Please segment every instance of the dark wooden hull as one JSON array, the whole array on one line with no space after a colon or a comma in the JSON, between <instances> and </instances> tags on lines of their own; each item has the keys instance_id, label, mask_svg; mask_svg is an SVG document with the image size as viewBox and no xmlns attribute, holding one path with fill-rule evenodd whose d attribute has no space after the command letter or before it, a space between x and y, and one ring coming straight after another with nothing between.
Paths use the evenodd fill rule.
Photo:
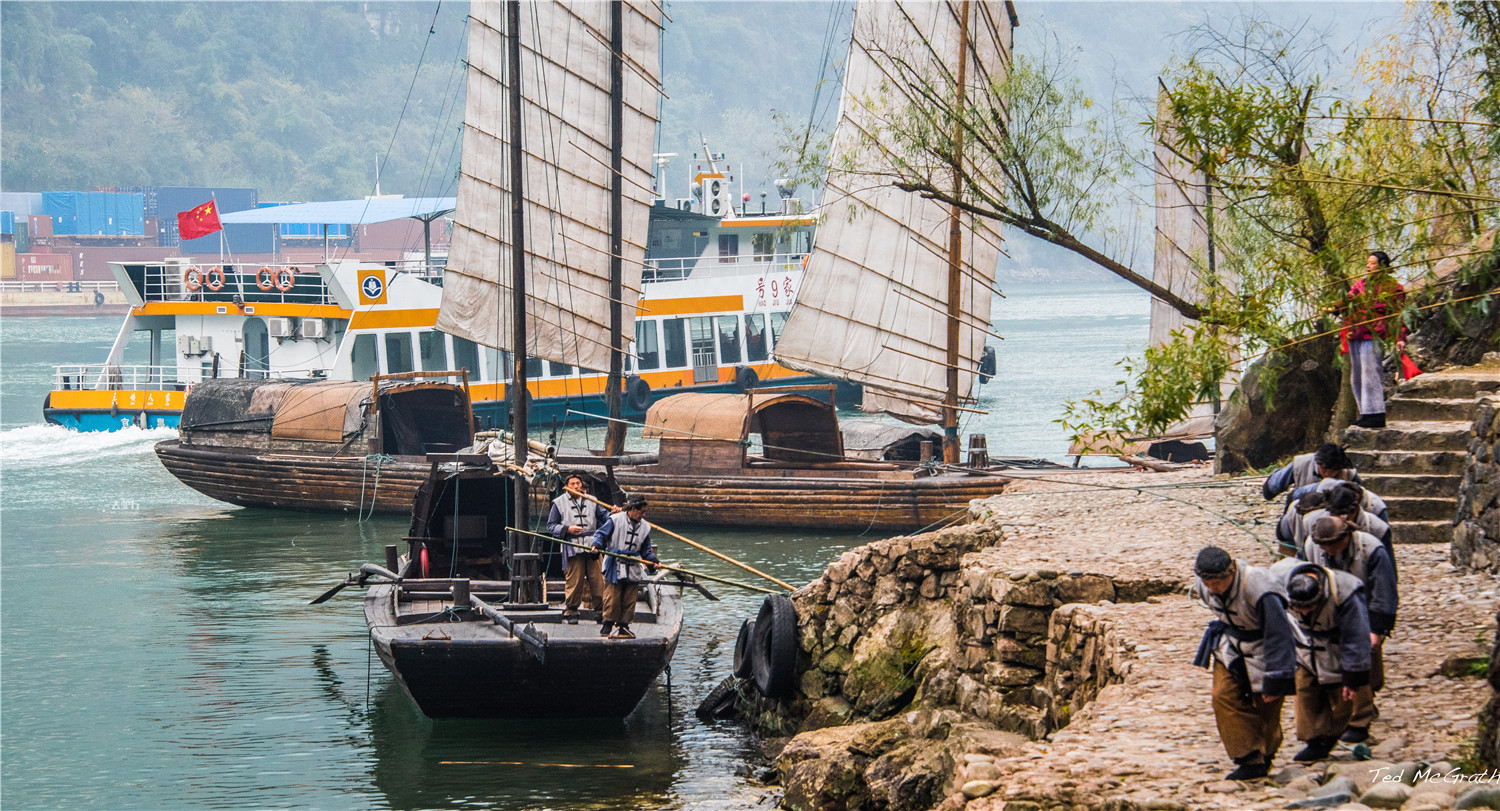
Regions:
<instances>
[{"instance_id":1,"label":"dark wooden hull","mask_svg":"<svg viewBox=\"0 0 1500 811\"><path fill-rule=\"evenodd\" d=\"M374 647L385 665L426 716L439 718L623 718L631 713L672 658L681 628L681 597L673 589L659 589L665 596L656 624L638 623L632 626L640 636L632 641L598 637L595 623L585 621L579 625L538 624L549 636L544 660L539 661L516 639L489 622L445 622L398 625L392 586L375 586L368 591L364 608Z\"/></svg>"},{"instance_id":2,"label":"dark wooden hull","mask_svg":"<svg viewBox=\"0 0 1500 811\"><path fill-rule=\"evenodd\" d=\"M420 457L387 457L378 463L361 455L336 456L296 453L264 452L240 448L219 448L185 445L178 439L159 442L154 449L165 468L185 484L214 499L244 506L271 508L409 514L416 490L427 478L431 463Z\"/></svg>"},{"instance_id":3,"label":"dark wooden hull","mask_svg":"<svg viewBox=\"0 0 1500 811\"><path fill-rule=\"evenodd\" d=\"M644 495L649 502L650 520L669 526L675 523L727 526L894 531L917 530L962 514L972 499L996 495L1011 481L1003 476L974 476L950 474L912 478L880 478L875 475L816 476L799 471L738 476L668 474L619 467L614 476L627 493Z\"/></svg>"}]
</instances>

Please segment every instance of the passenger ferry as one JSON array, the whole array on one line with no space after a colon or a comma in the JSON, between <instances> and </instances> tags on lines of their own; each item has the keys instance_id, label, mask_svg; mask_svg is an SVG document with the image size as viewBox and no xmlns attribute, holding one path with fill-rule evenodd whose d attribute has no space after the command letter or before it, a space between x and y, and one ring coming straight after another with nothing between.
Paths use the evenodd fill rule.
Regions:
<instances>
[{"instance_id":1,"label":"passenger ferry","mask_svg":"<svg viewBox=\"0 0 1500 811\"><path fill-rule=\"evenodd\" d=\"M153 264L111 263L111 269L132 308L103 364L58 366L43 412L48 422L83 431L105 431L128 427L176 427L185 397L195 382L216 377L264 377L364 380L376 374L467 369L479 428L505 427L509 355L434 330L442 293L442 270L414 262L393 267L346 262L273 266L217 265L180 257ZM624 418L638 422L655 399L684 391L731 392L761 386L816 382L820 379L775 364L775 344L799 288L814 226L812 217L778 212L758 215L734 211L724 191L712 175L700 177L710 209L726 211L723 217L657 202L652 211L647 257L624 395ZM604 373L532 359L528 368L529 422L537 427L575 425L605 417ZM144 341L150 362L138 366L124 362L131 341ZM858 402L852 389L837 394L839 402Z\"/></svg>"}]
</instances>

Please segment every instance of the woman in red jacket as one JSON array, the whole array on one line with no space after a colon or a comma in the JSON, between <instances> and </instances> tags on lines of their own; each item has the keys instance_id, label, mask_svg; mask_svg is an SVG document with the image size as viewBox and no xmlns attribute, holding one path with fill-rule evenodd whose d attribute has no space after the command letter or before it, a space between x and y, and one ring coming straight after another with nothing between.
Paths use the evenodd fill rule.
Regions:
<instances>
[{"instance_id":1,"label":"woman in red jacket","mask_svg":"<svg viewBox=\"0 0 1500 811\"><path fill-rule=\"evenodd\" d=\"M1376 342L1394 340L1397 353L1404 351L1406 331L1400 320L1400 313L1404 305L1405 291L1392 275L1390 257L1383 251L1373 251L1367 258L1366 275L1357 280L1345 296L1342 309L1345 314L1344 338L1350 355L1352 388L1360 416L1354 425L1370 428L1380 428L1386 425L1381 351Z\"/></svg>"}]
</instances>

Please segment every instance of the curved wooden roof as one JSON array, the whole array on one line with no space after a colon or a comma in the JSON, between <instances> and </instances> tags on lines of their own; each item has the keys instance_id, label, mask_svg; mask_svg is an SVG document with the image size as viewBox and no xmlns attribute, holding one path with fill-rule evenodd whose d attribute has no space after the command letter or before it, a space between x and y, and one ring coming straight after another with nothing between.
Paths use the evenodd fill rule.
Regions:
<instances>
[{"instance_id":1,"label":"curved wooden roof","mask_svg":"<svg viewBox=\"0 0 1500 811\"><path fill-rule=\"evenodd\" d=\"M744 442L753 433L760 433L763 442L765 458L779 461L832 462L842 458L842 442L834 408L831 404L800 393L759 390L748 394L684 393L663 398L648 409L642 437L666 440L683 440Z\"/></svg>"}]
</instances>

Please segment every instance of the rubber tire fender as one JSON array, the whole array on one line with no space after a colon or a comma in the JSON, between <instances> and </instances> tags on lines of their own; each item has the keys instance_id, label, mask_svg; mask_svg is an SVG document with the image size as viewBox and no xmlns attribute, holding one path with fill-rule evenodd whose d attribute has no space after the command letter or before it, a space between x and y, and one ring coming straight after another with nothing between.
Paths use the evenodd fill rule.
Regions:
<instances>
[{"instance_id":1,"label":"rubber tire fender","mask_svg":"<svg viewBox=\"0 0 1500 811\"><path fill-rule=\"evenodd\" d=\"M645 380L638 376L632 375L625 380L625 394L626 404L635 411L646 411L650 404L651 396L651 387Z\"/></svg>"},{"instance_id":2,"label":"rubber tire fender","mask_svg":"<svg viewBox=\"0 0 1500 811\"><path fill-rule=\"evenodd\" d=\"M733 675L740 678L749 678L752 674L754 660L752 643L755 620L748 619L743 622L738 634L734 649L733 664Z\"/></svg>"},{"instance_id":3,"label":"rubber tire fender","mask_svg":"<svg viewBox=\"0 0 1500 811\"><path fill-rule=\"evenodd\" d=\"M727 718L732 715L738 691L737 678L732 676L724 679L709 693L699 705L696 710L697 717L704 721L708 721Z\"/></svg>"},{"instance_id":4,"label":"rubber tire fender","mask_svg":"<svg viewBox=\"0 0 1500 811\"><path fill-rule=\"evenodd\" d=\"M790 598L780 593L766 596L761 606L752 630L752 665L753 679L761 693L768 698L778 698L787 694L793 687L797 649L797 627L795 609Z\"/></svg>"},{"instance_id":5,"label":"rubber tire fender","mask_svg":"<svg viewBox=\"0 0 1500 811\"><path fill-rule=\"evenodd\" d=\"M94 292L93 301L95 307L102 307L105 303L105 297L101 290L96 289Z\"/></svg>"},{"instance_id":6,"label":"rubber tire fender","mask_svg":"<svg viewBox=\"0 0 1500 811\"><path fill-rule=\"evenodd\" d=\"M735 375L735 381L737 392L744 393L755 388L758 384L759 380L758 375L754 369L744 365L736 366Z\"/></svg>"}]
</instances>

